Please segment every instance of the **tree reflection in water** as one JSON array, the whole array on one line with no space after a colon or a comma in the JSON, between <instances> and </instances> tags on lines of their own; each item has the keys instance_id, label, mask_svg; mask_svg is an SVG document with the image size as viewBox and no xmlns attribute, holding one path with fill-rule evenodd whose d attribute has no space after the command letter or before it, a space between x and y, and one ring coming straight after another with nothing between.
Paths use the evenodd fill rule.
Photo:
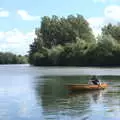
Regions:
<instances>
[{"instance_id":1,"label":"tree reflection in water","mask_svg":"<svg viewBox=\"0 0 120 120\"><path fill-rule=\"evenodd\" d=\"M59 116L59 115L68 116L74 117L79 116L82 118L83 115L83 118L87 118L89 117L88 114L91 110L90 106L92 105L90 104L95 104L100 101L100 100L102 96L102 92L100 91L96 91L77 93L71 93L66 89L64 85L68 83L68 79L69 81L69 83L88 82L86 81L88 76L82 77L84 76L80 76L76 77L43 77L42 80L42 82L39 78L35 86L37 99L38 101L41 100L42 108L43 106L44 115L47 116L55 117L56 115Z\"/></svg>"}]
</instances>

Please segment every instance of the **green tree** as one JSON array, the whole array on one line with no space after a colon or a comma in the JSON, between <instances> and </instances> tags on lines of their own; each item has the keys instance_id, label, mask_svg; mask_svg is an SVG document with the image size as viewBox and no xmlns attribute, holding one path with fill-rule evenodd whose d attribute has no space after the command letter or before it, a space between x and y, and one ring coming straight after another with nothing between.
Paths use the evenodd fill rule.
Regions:
<instances>
[{"instance_id":1,"label":"green tree","mask_svg":"<svg viewBox=\"0 0 120 120\"><path fill-rule=\"evenodd\" d=\"M109 35L109 34L116 40L118 40L116 41L120 43L120 24L115 25L109 24L105 26L102 28L102 34Z\"/></svg>"},{"instance_id":2,"label":"green tree","mask_svg":"<svg viewBox=\"0 0 120 120\"><path fill-rule=\"evenodd\" d=\"M0 64L23 64L28 63L28 57L26 56L16 55L12 53L8 52L2 53L4 52L0 52Z\"/></svg>"},{"instance_id":3,"label":"green tree","mask_svg":"<svg viewBox=\"0 0 120 120\"><path fill-rule=\"evenodd\" d=\"M56 16L52 16L52 18L46 16L42 18L41 26L42 27L38 28L38 31L36 35L37 37L37 42L40 41L44 42L43 43L43 47L44 46L48 48L52 48L50 47L55 46L59 44L61 45L65 45L67 43L75 42L76 38L77 37L84 40L88 41L92 42L91 41L95 40L93 35L92 32L91 28L90 28L88 23L84 18L84 17L80 15L74 16L71 15L66 18L62 17L63 18L59 18ZM42 39L41 41L41 37L42 35Z\"/></svg>"},{"instance_id":4,"label":"green tree","mask_svg":"<svg viewBox=\"0 0 120 120\"><path fill-rule=\"evenodd\" d=\"M55 15L50 18L51 17L46 16L42 18L41 26L40 28L36 28L35 32L36 36L33 43L30 46L29 56L29 60L30 64L37 64L41 65L43 63L35 63L37 62L41 62L41 58L42 60L44 55L44 60L47 59L49 60L46 62L52 65L58 65L58 64L62 65L66 63L67 64L69 64L68 60L69 60L72 54L73 50L71 45L75 43L76 45L77 40L81 40L89 43L95 41L95 39L92 33L92 31L88 23L84 18L83 16L79 15L76 16L70 15L69 16L65 18L65 17L60 18ZM46 55L42 52L44 52L43 48L48 50L45 52L47 53ZM70 59L72 65L73 63L74 59ZM69 50L69 54L68 52Z\"/></svg>"}]
</instances>

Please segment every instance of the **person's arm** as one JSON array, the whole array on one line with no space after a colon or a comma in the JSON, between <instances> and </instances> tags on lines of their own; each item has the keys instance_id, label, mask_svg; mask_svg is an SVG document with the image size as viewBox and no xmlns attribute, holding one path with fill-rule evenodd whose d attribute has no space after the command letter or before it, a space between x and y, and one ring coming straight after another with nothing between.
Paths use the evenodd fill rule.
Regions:
<instances>
[{"instance_id":1,"label":"person's arm","mask_svg":"<svg viewBox=\"0 0 120 120\"><path fill-rule=\"evenodd\" d=\"M99 84L101 84L101 80L99 80Z\"/></svg>"},{"instance_id":2,"label":"person's arm","mask_svg":"<svg viewBox=\"0 0 120 120\"><path fill-rule=\"evenodd\" d=\"M92 84L92 80L90 80L89 79L88 84Z\"/></svg>"}]
</instances>

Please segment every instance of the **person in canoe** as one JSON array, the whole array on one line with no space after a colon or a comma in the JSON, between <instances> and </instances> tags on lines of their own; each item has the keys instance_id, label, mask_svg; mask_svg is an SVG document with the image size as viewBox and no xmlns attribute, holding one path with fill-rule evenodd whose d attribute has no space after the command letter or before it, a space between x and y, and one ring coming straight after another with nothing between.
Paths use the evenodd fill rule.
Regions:
<instances>
[{"instance_id":1,"label":"person in canoe","mask_svg":"<svg viewBox=\"0 0 120 120\"><path fill-rule=\"evenodd\" d=\"M89 79L89 84L91 84L91 83L95 85L100 85L101 84L100 80L97 80L99 79L95 76L92 76L90 80Z\"/></svg>"}]
</instances>

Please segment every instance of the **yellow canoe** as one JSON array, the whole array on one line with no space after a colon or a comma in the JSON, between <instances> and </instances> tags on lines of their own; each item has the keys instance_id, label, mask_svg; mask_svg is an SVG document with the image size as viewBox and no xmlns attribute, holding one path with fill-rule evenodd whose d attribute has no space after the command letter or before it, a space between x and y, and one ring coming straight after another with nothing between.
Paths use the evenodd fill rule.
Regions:
<instances>
[{"instance_id":1,"label":"yellow canoe","mask_svg":"<svg viewBox=\"0 0 120 120\"><path fill-rule=\"evenodd\" d=\"M74 91L79 91L82 90L80 91L85 90L97 90L104 89L108 87L108 84L104 83L103 84L97 85L81 84L72 84L66 85L69 90Z\"/></svg>"}]
</instances>

